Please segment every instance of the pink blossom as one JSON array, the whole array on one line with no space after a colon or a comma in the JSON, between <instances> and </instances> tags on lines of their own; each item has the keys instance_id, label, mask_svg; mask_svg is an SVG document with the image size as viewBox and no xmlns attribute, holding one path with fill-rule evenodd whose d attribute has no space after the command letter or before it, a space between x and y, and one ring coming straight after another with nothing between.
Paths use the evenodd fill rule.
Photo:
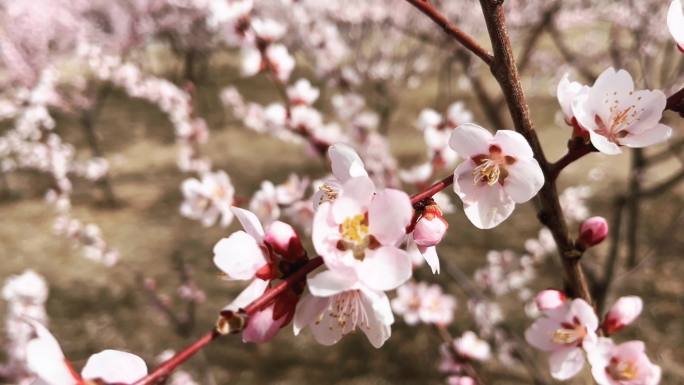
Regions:
<instances>
[{"instance_id":1,"label":"pink blossom","mask_svg":"<svg viewBox=\"0 0 684 385\"><path fill-rule=\"evenodd\" d=\"M293 86L288 87L287 92L288 98L290 99L291 103L296 105L298 104L311 105L318 99L320 92L317 88L313 87L310 82L306 79L300 79L295 82Z\"/></svg>"},{"instance_id":2,"label":"pink blossom","mask_svg":"<svg viewBox=\"0 0 684 385\"><path fill-rule=\"evenodd\" d=\"M328 148L328 157L330 158L333 178L327 179L319 186L313 197L314 207L318 207L322 202L335 200L342 193L343 184L352 178L368 175L363 162L357 153L349 145L339 143L333 145Z\"/></svg>"},{"instance_id":3,"label":"pink blossom","mask_svg":"<svg viewBox=\"0 0 684 385\"><path fill-rule=\"evenodd\" d=\"M548 289L540 292L536 295L535 300L537 307L540 311L545 311L557 308L564 304L567 298L563 292L556 290L552 289Z\"/></svg>"},{"instance_id":4,"label":"pink blossom","mask_svg":"<svg viewBox=\"0 0 684 385\"><path fill-rule=\"evenodd\" d=\"M233 203L235 190L228 175L222 171L204 174L200 180L193 178L186 179L183 183L181 187L184 197L184 201L180 207L180 211L183 216L200 221L205 226L212 226L220 217L222 226L227 226L232 222L233 216L231 209Z\"/></svg>"},{"instance_id":5,"label":"pink blossom","mask_svg":"<svg viewBox=\"0 0 684 385\"><path fill-rule=\"evenodd\" d=\"M131 384L148 374L145 362L138 356L125 352L113 350L105 350L90 357L83 368L80 376L74 371L70 363L65 357L57 340L43 325L31 321L30 323L34 330L36 337L27 344L27 365L29 370L44 383L50 385L76 385L82 383L82 380L101 380L107 383L114 383Z\"/></svg>"},{"instance_id":6,"label":"pink blossom","mask_svg":"<svg viewBox=\"0 0 684 385\"><path fill-rule=\"evenodd\" d=\"M615 302L606 315L603 325L603 330L608 334L615 333L633 322L640 314L643 308L643 302L639 296L626 296L625 297L621 297Z\"/></svg>"},{"instance_id":7,"label":"pink blossom","mask_svg":"<svg viewBox=\"0 0 684 385\"><path fill-rule=\"evenodd\" d=\"M661 368L651 362L645 352L645 347L643 341L629 341L617 345L609 338L602 337L598 341L594 350L589 353L588 358L592 368L592 373L594 378L599 385L655 385L659 383L661 378Z\"/></svg>"},{"instance_id":8,"label":"pink blossom","mask_svg":"<svg viewBox=\"0 0 684 385\"><path fill-rule=\"evenodd\" d=\"M425 247L435 246L442 240L448 228L448 224L442 215L441 210L435 205L428 206L416 224L412 234L414 240L418 246Z\"/></svg>"},{"instance_id":9,"label":"pink blossom","mask_svg":"<svg viewBox=\"0 0 684 385\"><path fill-rule=\"evenodd\" d=\"M366 287L361 286L352 289L333 293L333 291L313 291L314 295L308 294L303 297L297 307L293 322L295 335L299 334L303 328L308 326L312 333L315 340L324 345L331 345L336 343L345 335L358 329L362 330L374 347L380 348L391 335L391 325L394 321L388 298L384 292L373 290Z\"/></svg>"},{"instance_id":10,"label":"pink blossom","mask_svg":"<svg viewBox=\"0 0 684 385\"><path fill-rule=\"evenodd\" d=\"M684 53L684 13L681 0L673 0L670 5L667 16L667 24L671 34L678 45L679 49Z\"/></svg>"},{"instance_id":11,"label":"pink blossom","mask_svg":"<svg viewBox=\"0 0 684 385\"><path fill-rule=\"evenodd\" d=\"M268 228L264 237L264 242L272 246L275 253L281 256L285 259L295 262L303 259L307 256L299 236L290 225L280 221L274 221Z\"/></svg>"},{"instance_id":12,"label":"pink blossom","mask_svg":"<svg viewBox=\"0 0 684 385\"><path fill-rule=\"evenodd\" d=\"M536 320L525 332L525 337L528 343L541 350L550 352L549 361L552 376L559 380L566 380L576 375L584 367L584 357L581 349L591 350L597 338L596 331L598 324L598 319L591 306L581 299L566 301L562 306L545 311L542 317Z\"/></svg>"},{"instance_id":13,"label":"pink blossom","mask_svg":"<svg viewBox=\"0 0 684 385\"><path fill-rule=\"evenodd\" d=\"M608 224L604 217L595 216L587 219L580 225L579 232L579 236L577 242L587 247L592 247L602 242L608 236Z\"/></svg>"},{"instance_id":14,"label":"pink blossom","mask_svg":"<svg viewBox=\"0 0 684 385\"><path fill-rule=\"evenodd\" d=\"M601 152L607 154L621 154L620 146L625 146L638 148L645 147L665 141L671 136L672 128L660 123L667 99L661 90L635 90L631 75L625 70L616 71L612 68L607 68L597 79L592 87L586 92L574 98L572 105L573 114L581 127L589 132L591 143Z\"/></svg>"},{"instance_id":15,"label":"pink blossom","mask_svg":"<svg viewBox=\"0 0 684 385\"><path fill-rule=\"evenodd\" d=\"M498 130L495 136L485 129L474 124L465 124L454 129L449 144L464 160L454 171L454 190L463 202L466 216L477 228L486 229L495 227L511 215L517 203L526 202L536 194L544 183L544 178L541 168L533 156L532 149L521 134L508 130Z\"/></svg>"},{"instance_id":16,"label":"pink blossom","mask_svg":"<svg viewBox=\"0 0 684 385\"><path fill-rule=\"evenodd\" d=\"M430 324L448 325L452 322L456 305L456 301L454 297L443 292L440 286L435 284L429 285L424 282L417 283L409 281L397 289L397 297L391 301L392 308L396 314L402 315L406 323L413 326L419 322Z\"/></svg>"},{"instance_id":17,"label":"pink blossom","mask_svg":"<svg viewBox=\"0 0 684 385\"><path fill-rule=\"evenodd\" d=\"M557 97L566 122L570 125L574 125L574 115L572 109L572 103L575 98L582 93L587 93L590 87L577 82L569 80L569 75L567 72L561 79L557 87Z\"/></svg>"},{"instance_id":18,"label":"pink blossom","mask_svg":"<svg viewBox=\"0 0 684 385\"><path fill-rule=\"evenodd\" d=\"M453 102L447 109L446 118L447 122L445 123L450 127L457 127L463 124L472 122L473 118L473 114L466 108L464 102Z\"/></svg>"},{"instance_id":19,"label":"pink blossom","mask_svg":"<svg viewBox=\"0 0 684 385\"><path fill-rule=\"evenodd\" d=\"M372 289L382 291L394 289L411 277L411 261L409 255L397 246L406 238L405 229L410 222L413 212L409 197L402 191L391 189L376 191L373 182L366 176L348 179L343 186L341 195L332 202L324 202L318 208L314 217L313 231L312 236L315 249L323 258L326 265L330 270L309 279L309 286L314 285L322 290L342 291L351 288L358 282Z\"/></svg>"},{"instance_id":20,"label":"pink blossom","mask_svg":"<svg viewBox=\"0 0 684 385\"><path fill-rule=\"evenodd\" d=\"M489 344L485 341L479 338L476 333L469 331L465 331L462 336L454 340L453 344L455 349L461 356L480 361L485 361L489 359L491 354Z\"/></svg>"},{"instance_id":21,"label":"pink blossom","mask_svg":"<svg viewBox=\"0 0 684 385\"><path fill-rule=\"evenodd\" d=\"M239 311L269 290L270 281L281 276L281 266L283 262L297 263L306 259L306 254L297 235L289 225L278 221L272 223L266 232L254 213L233 206L233 211L245 230L238 231L219 241L214 248L214 264L225 273L228 279L237 280L251 280L251 282L224 310L234 312ZM261 343L272 339L280 328L287 324L293 315L298 298L297 294L290 290L279 296L274 304L253 314L249 317L242 335L243 341Z\"/></svg>"},{"instance_id":22,"label":"pink blossom","mask_svg":"<svg viewBox=\"0 0 684 385\"><path fill-rule=\"evenodd\" d=\"M249 207L250 211L256 214L260 221L265 224L269 224L276 220L280 217L280 208L278 204L276 188L271 181L266 180L262 182L259 190L255 192L249 203Z\"/></svg>"},{"instance_id":23,"label":"pink blossom","mask_svg":"<svg viewBox=\"0 0 684 385\"><path fill-rule=\"evenodd\" d=\"M266 50L266 58L270 63L275 73L275 76L282 82L286 82L294 68L295 64L295 60L290 54L287 48L280 44L270 44Z\"/></svg>"}]
</instances>

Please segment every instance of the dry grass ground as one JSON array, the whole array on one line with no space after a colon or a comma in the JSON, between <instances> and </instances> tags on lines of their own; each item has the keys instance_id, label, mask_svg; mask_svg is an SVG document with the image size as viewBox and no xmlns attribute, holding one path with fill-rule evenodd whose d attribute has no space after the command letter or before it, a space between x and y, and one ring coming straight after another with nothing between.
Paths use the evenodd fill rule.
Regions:
<instances>
[{"instance_id":1,"label":"dry grass ground","mask_svg":"<svg viewBox=\"0 0 684 385\"><path fill-rule=\"evenodd\" d=\"M0 280L31 267L48 278L51 296L47 304L51 328L61 341L66 354L80 366L90 353L109 347L138 352L151 363L155 355L168 348L179 349L191 339L178 337L162 316L152 309L136 283L133 271L155 278L171 295L179 279L173 269L172 256L177 253L192 266L195 279L207 295L207 301L199 305L196 334L202 333L214 323L216 310L223 307L240 289L219 279L210 255L215 242L235 229L205 228L178 215L181 176L175 166L175 150L169 122L155 108L115 92L108 100L96 126L113 166L112 182L122 207L114 209L100 207L96 190L84 182L76 186L74 214L100 225L107 240L123 254L120 266L109 269L83 259L68 242L52 234L52 211L42 202L41 193L27 188L27 183L36 184L40 178L32 177L11 180L19 197L0 203ZM361 334L348 337L334 347L320 347L307 335L293 339L291 329L283 330L274 342L260 346L245 345L231 336L214 344L186 366L202 383L235 384L442 384L444 379L437 373L438 339L428 328L410 328L397 321L390 341L380 350L373 349ZM639 323L624 334L645 340L653 359L665 368L665 384L684 383L684 321L684 266L681 262L684 246L681 222L667 229L673 214L684 206L681 188L644 204L640 255L649 255L634 272L620 271L613 295L636 294L643 296L647 305ZM265 82L237 81L237 72L229 67L213 65L209 79L199 83L198 110L210 124L212 139L206 150L217 166L230 174L240 196L250 196L263 179L283 180L290 171L320 177L327 171L324 164L306 157L300 147L283 143L236 126L219 105L217 94L220 86L236 82L249 98L264 100L274 97ZM492 231L476 231L459 211L449 217L450 229L446 242L439 248L442 260L469 273L485 263L484 256L488 249L510 248L520 250L524 239L535 235L539 228L529 203L519 208L511 219ZM627 155L613 158L593 154L572 167L561 179L562 185L590 184L596 193L592 201L593 215L610 215L610 197L625 188ZM434 84L415 91L403 93L389 134L393 151L405 166L421 157L424 151L419 133L411 126L419 110L434 98ZM552 97L540 96L531 99L531 109L551 158L561 155L569 131L552 123L558 105ZM420 270L420 278L440 282L460 299L455 332L471 328L463 293L446 274L436 277ZM74 118L60 117L59 131L86 151ZM560 275L553 262L544 267L535 290L560 283ZM490 384L522 383L499 367L490 366L485 372ZM514 329L521 331L527 323L516 301L506 301ZM605 171L606 179L597 183L589 180L586 171L597 165ZM606 250L601 248L587 256L587 265L599 268ZM663 177L673 166L654 169L653 178ZM592 383L587 375L574 381L578 384ZM471 109L475 103L462 94ZM478 112L477 121L486 121ZM540 354L540 366L546 365Z\"/></svg>"}]
</instances>

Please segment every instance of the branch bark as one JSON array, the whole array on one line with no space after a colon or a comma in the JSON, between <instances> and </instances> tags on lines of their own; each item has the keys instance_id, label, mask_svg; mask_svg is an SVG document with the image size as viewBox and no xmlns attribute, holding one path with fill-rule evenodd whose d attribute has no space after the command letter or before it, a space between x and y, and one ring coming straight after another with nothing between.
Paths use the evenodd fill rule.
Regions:
<instances>
[{"instance_id":1,"label":"branch bark","mask_svg":"<svg viewBox=\"0 0 684 385\"><path fill-rule=\"evenodd\" d=\"M571 289L571 295L581 298L591 304L592 300L586 279L580 263L582 252L575 247L574 242L570 239L566 222L561 209L552 171L535 131L530 117L529 110L520 80L505 22L505 17L502 2L493 2L489 0L480 0L492 44L494 55L494 60L491 65L491 70L502 90L512 118L516 131L523 135L530 145L545 175L545 183L537 196L539 208L538 214L540 221L546 225L552 233L561 257L566 281Z\"/></svg>"},{"instance_id":2,"label":"branch bark","mask_svg":"<svg viewBox=\"0 0 684 385\"><path fill-rule=\"evenodd\" d=\"M440 12L433 6L429 0L406 0L411 4L427 16L449 35L461 43L464 47L472 52L486 63L486 64L491 65L493 59L492 55L485 50L473 37L461 30L454 24L447 19L447 17Z\"/></svg>"}]
</instances>

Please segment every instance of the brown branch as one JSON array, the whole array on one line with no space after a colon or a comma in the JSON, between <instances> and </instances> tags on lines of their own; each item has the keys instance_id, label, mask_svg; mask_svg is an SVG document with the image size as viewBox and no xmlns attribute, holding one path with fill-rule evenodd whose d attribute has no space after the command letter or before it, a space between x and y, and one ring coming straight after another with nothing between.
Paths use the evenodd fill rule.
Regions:
<instances>
[{"instance_id":1,"label":"brown branch","mask_svg":"<svg viewBox=\"0 0 684 385\"><path fill-rule=\"evenodd\" d=\"M429 0L406 0L411 4L427 16L449 35L461 43L464 47L472 52L490 66L493 61L492 55L485 50L473 37L461 30L455 25L447 19L447 17L440 12L431 4Z\"/></svg>"},{"instance_id":2,"label":"brown branch","mask_svg":"<svg viewBox=\"0 0 684 385\"><path fill-rule=\"evenodd\" d=\"M571 295L582 298L591 304L591 296L585 276L580 264L582 252L575 247L574 242L570 239L566 222L560 206L553 175L530 118L529 110L521 84L505 22L505 17L502 2L492 2L488 0L480 0L493 48L494 58L491 67L491 71L499 84L505 97L516 131L523 135L530 145L545 175L545 182L538 195L539 210L538 214L540 221L548 227L554 236L562 261L566 281L571 289Z\"/></svg>"},{"instance_id":3,"label":"brown branch","mask_svg":"<svg viewBox=\"0 0 684 385\"><path fill-rule=\"evenodd\" d=\"M549 165L549 174L552 179L553 180L557 179L561 171L567 166L573 162L590 153L596 151L596 150L591 143L587 143L582 137L575 137L568 142L568 152L556 162Z\"/></svg>"},{"instance_id":4,"label":"brown branch","mask_svg":"<svg viewBox=\"0 0 684 385\"><path fill-rule=\"evenodd\" d=\"M666 99L667 100L666 109L668 109L679 113L681 117L684 117L684 87Z\"/></svg>"}]
</instances>

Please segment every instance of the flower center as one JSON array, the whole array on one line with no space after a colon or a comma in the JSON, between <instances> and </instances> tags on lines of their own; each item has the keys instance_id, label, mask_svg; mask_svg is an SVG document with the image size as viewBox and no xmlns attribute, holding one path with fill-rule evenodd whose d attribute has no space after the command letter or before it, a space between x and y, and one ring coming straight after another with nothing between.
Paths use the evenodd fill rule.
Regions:
<instances>
[{"instance_id":1,"label":"flower center","mask_svg":"<svg viewBox=\"0 0 684 385\"><path fill-rule=\"evenodd\" d=\"M632 380L636 378L638 374L638 367L635 362L629 361L621 361L616 358L612 358L609 365L605 368L610 377L618 381L627 381Z\"/></svg>"},{"instance_id":2,"label":"flower center","mask_svg":"<svg viewBox=\"0 0 684 385\"><path fill-rule=\"evenodd\" d=\"M618 112L616 105L610 107L611 118L608 126L597 114L595 117L595 121L598 127L596 132L606 137L612 142L617 143L617 139L623 138L629 134L625 129L632 125L635 119L637 121L637 112L634 105Z\"/></svg>"},{"instance_id":3,"label":"flower center","mask_svg":"<svg viewBox=\"0 0 684 385\"><path fill-rule=\"evenodd\" d=\"M342 329L344 333L354 330L358 326L368 328L370 327L370 321L361 302L360 295L358 290L353 290L334 296L327 311L322 313L316 323L320 323L326 315L332 318L336 323L338 327Z\"/></svg>"},{"instance_id":4,"label":"flower center","mask_svg":"<svg viewBox=\"0 0 684 385\"><path fill-rule=\"evenodd\" d=\"M366 214L361 214L347 218L339 226L339 231L341 238L337 245L338 249L343 250L351 250L354 256L358 260L363 260L365 256L365 250L368 248L375 248L378 244L378 243L373 236L369 234L368 219Z\"/></svg>"},{"instance_id":5,"label":"flower center","mask_svg":"<svg viewBox=\"0 0 684 385\"><path fill-rule=\"evenodd\" d=\"M507 166L515 163L516 159L508 155L504 155L500 147L496 145L491 145L489 148L489 154L482 154L472 157L473 162L477 165L472 169L473 183L476 185L485 183L490 186L500 183L502 184L508 175Z\"/></svg>"},{"instance_id":6,"label":"flower center","mask_svg":"<svg viewBox=\"0 0 684 385\"><path fill-rule=\"evenodd\" d=\"M319 188L319 190L323 192L323 193L320 198L319 204L323 204L321 203L328 201L333 201L337 198L338 194L338 191L331 186L327 184L322 184Z\"/></svg>"},{"instance_id":7,"label":"flower center","mask_svg":"<svg viewBox=\"0 0 684 385\"><path fill-rule=\"evenodd\" d=\"M578 344L582 342L583 338L587 335L586 327L583 326L575 316L572 323L566 322L561 323L561 328L554 331L552 337L552 341L557 344L564 345Z\"/></svg>"}]
</instances>

